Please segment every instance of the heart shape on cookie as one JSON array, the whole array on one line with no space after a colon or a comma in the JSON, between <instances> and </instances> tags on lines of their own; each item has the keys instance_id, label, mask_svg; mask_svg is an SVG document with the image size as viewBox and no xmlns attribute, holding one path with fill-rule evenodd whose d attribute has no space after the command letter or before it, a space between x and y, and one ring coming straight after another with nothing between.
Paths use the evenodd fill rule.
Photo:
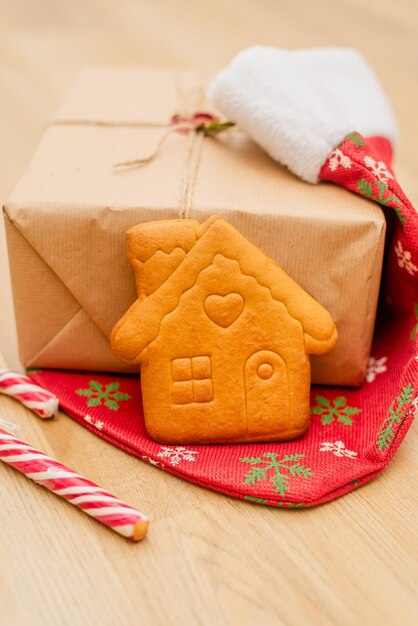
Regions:
<instances>
[{"instance_id":1,"label":"heart shape on cookie","mask_svg":"<svg viewBox=\"0 0 418 626\"><path fill-rule=\"evenodd\" d=\"M206 297L203 304L204 309L208 317L216 324L225 328L226 328L236 321L242 312L244 307L244 299L241 294L234 292L223 296L221 295L213 294Z\"/></svg>"}]
</instances>

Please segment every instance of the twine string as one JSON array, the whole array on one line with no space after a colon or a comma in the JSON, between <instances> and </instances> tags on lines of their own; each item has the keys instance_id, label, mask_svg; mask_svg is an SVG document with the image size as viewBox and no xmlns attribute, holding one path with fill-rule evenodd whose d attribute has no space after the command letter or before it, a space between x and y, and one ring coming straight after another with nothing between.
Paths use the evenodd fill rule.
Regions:
<instances>
[{"instance_id":1,"label":"twine string","mask_svg":"<svg viewBox=\"0 0 418 626\"><path fill-rule=\"evenodd\" d=\"M196 90L196 94L192 93L182 85L178 75L175 75L175 87L182 113L173 115L170 121L164 123L128 120L72 119L56 119L52 121L51 126L69 126L128 127L159 128L165 130L151 153L143 157L129 159L113 163L114 172L121 171L126 168L134 168L144 166L155 160L161 152L169 137L174 133L189 135L186 149L184 166L180 185L181 189L179 201L179 218L190 217L191 211L193 190L201 157L204 138L215 136L235 126L233 122L221 119L213 114L204 111L199 107L204 107L204 96L201 86ZM192 98L193 103L190 102L191 96L197 94L197 97Z\"/></svg>"},{"instance_id":2,"label":"twine string","mask_svg":"<svg viewBox=\"0 0 418 626\"><path fill-rule=\"evenodd\" d=\"M113 165L114 168L136 167L150 163L158 156L167 139L174 133L189 132L196 129L193 123L185 122L183 123L179 123L167 130L162 136L153 151L148 156L141 158L132 159L115 163Z\"/></svg>"},{"instance_id":3,"label":"twine string","mask_svg":"<svg viewBox=\"0 0 418 626\"><path fill-rule=\"evenodd\" d=\"M204 113L195 113L192 117L183 119L176 115L171 120L172 127L167 130L160 139L155 148L148 156L141 158L137 158L123 161L113 164L114 168L136 167L150 163L159 155L166 141L173 133L186 134L193 131L197 134L201 134L206 137L216 135L229 129L235 126L234 122L226 121L222 121L212 115Z\"/></svg>"}]
</instances>

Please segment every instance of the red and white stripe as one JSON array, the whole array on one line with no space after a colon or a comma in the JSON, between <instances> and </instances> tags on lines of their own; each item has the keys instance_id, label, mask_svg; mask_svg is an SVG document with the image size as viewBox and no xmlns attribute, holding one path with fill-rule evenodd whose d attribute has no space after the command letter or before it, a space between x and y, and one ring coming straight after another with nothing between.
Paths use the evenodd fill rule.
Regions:
<instances>
[{"instance_id":1,"label":"red and white stripe","mask_svg":"<svg viewBox=\"0 0 418 626\"><path fill-rule=\"evenodd\" d=\"M35 482L40 484L123 536L133 541L138 541L144 537L147 531L149 523L147 517L137 511L111 494L67 467L30 446L14 436L0 429L0 460L13 467Z\"/></svg>"},{"instance_id":2,"label":"red and white stripe","mask_svg":"<svg viewBox=\"0 0 418 626\"><path fill-rule=\"evenodd\" d=\"M16 373L6 369L0 369L0 393L13 397L42 418L48 418L52 417L57 413L59 405L59 399L47 390L33 383L27 376Z\"/></svg>"}]
</instances>

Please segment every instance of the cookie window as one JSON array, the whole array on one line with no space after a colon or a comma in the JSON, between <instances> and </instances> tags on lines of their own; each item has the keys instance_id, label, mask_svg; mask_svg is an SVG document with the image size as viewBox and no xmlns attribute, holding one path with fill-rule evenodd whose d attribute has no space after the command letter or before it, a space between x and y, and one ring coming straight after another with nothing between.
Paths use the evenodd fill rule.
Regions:
<instances>
[{"instance_id":1,"label":"cookie window","mask_svg":"<svg viewBox=\"0 0 418 626\"><path fill-rule=\"evenodd\" d=\"M172 359L172 379L173 383L172 388L173 400L174 404L182 404L210 402L213 398L213 394L211 361L209 356L201 356Z\"/></svg>"}]
</instances>

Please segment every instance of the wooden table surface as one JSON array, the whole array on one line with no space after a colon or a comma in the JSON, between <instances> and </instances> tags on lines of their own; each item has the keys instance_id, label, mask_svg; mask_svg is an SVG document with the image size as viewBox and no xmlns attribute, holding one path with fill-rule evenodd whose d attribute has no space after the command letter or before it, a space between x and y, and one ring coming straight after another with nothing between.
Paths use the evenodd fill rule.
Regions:
<instances>
[{"instance_id":1,"label":"wooden table surface","mask_svg":"<svg viewBox=\"0 0 418 626\"><path fill-rule=\"evenodd\" d=\"M275 510L238 501L187 483L113 448L61 414L55 422L41 422L12 400L1 397L0 416L20 424L18 435L140 508L152 518L148 538L140 544L130 544L7 467L0 465L0 626L35 625L217 625L328 625L407 626L418 623L418 423L414 424L394 460L382 476L349 495L313 510ZM326 45L356 46L374 67L391 100L400 124L401 138L395 163L399 178L413 202L418 206L418 3L414 0L259 0L214 0L207 2L192 0L72 0L0 0L0 132L1 141L0 196L5 199L23 170L45 126L78 68L86 64L143 64L210 68L222 66L241 48L257 43L293 48ZM10 368L18 366L3 236L0 231L0 351Z\"/></svg>"}]
</instances>

